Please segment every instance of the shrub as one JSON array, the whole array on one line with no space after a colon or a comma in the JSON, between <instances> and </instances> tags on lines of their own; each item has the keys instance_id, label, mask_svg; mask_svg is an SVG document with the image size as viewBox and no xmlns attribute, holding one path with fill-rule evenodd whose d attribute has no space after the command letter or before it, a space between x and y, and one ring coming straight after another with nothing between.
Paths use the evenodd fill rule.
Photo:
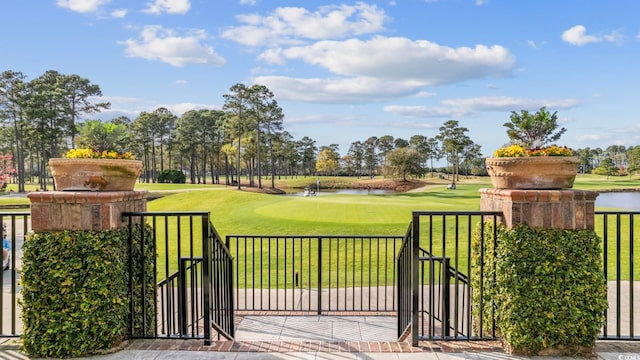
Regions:
<instances>
[{"instance_id":1,"label":"shrub","mask_svg":"<svg viewBox=\"0 0 640 360\"><path fill-rule=\"evenodd\" d=\"M22 294L22 317L24 324L22 339L23 350L29 355L39 357L71 357L94 353L112 347L124 338L128 307L126 279L126 249L119 231L65 231L30 234L23 246L23 268L21 276Z\"/></svg>"},{"instance_id":2,"label":"shrub","mask_svg":"<svg viewBox=\"0 0 640 360\"><path fill-rule=\"evenodd\" d=\"M24 331L21 337L23 350L29 355L39 357L74 357L97 353L112 348L129 335L152 335L155 322L154 304L155 298L154 274L155 254L150 227L146 225L143 232L140 225L134 225L130 248L128 228L120 230L43 232L29 235L23 246L23 268L21 276L22 295L22 317L24 324ZM132 270L129 271L129 248L132 252Z\"/></svg>"},{"instance_id":3,"label":"shrub","mask_svg":"<svg viewBox=\"0 0 640 360\"><path fill-rule=\"evenodd\" d=\"M493 232L493 227L485 225L484 257L485 267L485 285L490 284L495 272L495 289L485 288L485 302L483 308L479 307L477 295L474 296L474 314L489 316L494 311L498 332L515 354L536 354L545 349L555 349L571 354L593 346L604 320L604 312L607 307L607 287L602 271L600 239L592 230L567 230L531 228L521 224L511 229L500 227ZM476 243L473 262L477 264L480 249ZM493 248L494 233L497 237L494 254ZM476 238L481 232L476 228Z\"/></svg>"},{"instance_id":4,"label":"shrub","mask_svg":"<svg viewBox=\"0 0 640 360\"><path fill-rule=\"evenodd\" d=\"M183 183L183 185L186 181L186 175L180 171L178 170L163 170L158 174L157 178L157 182L160 183Z\"/></svg>"}]
</instances>

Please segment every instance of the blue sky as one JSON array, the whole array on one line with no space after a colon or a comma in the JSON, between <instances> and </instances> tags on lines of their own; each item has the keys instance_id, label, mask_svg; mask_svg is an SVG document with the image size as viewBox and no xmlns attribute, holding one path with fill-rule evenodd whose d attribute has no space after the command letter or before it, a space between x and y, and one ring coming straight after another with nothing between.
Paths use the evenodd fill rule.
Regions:
<instances>
[{"instance_id":1,"label":"blue sky","mask_svg":"<svg viewBox=\"0 0 640 360\"><path fill-rule=\"evenodd\" d=\"M352 142L374 136L390 135L407 139L416 134L433 137L444 122L453 118L469 129L468 135L480 145L486 157L508 140L503 126L512 110L536 110L542 106L557 113L567 131L559 143L575 148L640 145L640 9L640 0L418 0L370 1L172 0L125 1L121 0L3 0L0 22L2 37L0 70L22 71L29 81L50 69L66 74L77 74L100 86L112 109L94 117L110 119L123 114L133 119L142 111L152 111L163 105L178 116L189 109L222 108L224 95L234 83L263 84L273 91L285 114L284 126L297 140L308 135L320 146L337 143L344 155Z\"/></svg>"}]
</instances>

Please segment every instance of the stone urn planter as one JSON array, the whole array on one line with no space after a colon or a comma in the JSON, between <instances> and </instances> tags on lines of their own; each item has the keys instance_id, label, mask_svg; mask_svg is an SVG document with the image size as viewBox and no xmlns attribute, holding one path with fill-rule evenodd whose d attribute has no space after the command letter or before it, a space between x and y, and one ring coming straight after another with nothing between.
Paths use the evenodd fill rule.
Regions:
<instances>
[{"instance_id":1,"label":"stone urn planter","mask_svg":"<svg viewBox=\"0 0 640 360\"><path fill-rule=\"evenodd\" d=\"M49 162L56 189L62 191L132 191L142 169L142 162L137 160L110 159L88 158L51 158Z\"/></svg>"},{"instance_id":2,"label":"stone urn planter","mask_svg":"<svg viewBox=\"0 0 640 360\"><path fill-rule=\"evenodd\" d=\"M494 187L498 189L555 189L572 188L577 173L579 160L578 157L568 156L533 156L529 157L509 157L487 158L485 162L487 171L491 178Z\"/></svg>"}]
</instances>

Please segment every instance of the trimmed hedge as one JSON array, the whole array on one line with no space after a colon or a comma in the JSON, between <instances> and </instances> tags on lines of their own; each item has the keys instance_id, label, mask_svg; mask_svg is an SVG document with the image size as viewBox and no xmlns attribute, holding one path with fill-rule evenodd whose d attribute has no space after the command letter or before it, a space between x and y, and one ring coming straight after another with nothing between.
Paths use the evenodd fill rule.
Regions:
<instances>
[{"instance_id":1,"label":"trimmed hedge","mask_svg":"<svg viewBox=\"0 0 640 360\"><path fill-rule=\"evenodd\" d=\"M20 280L23 297L21 302L24 331L21 337L23 351L31 356L65 358L101 353L116 346L128 335L152 335L155 322L154 306L155 296L154 278L155 248L148 243L141 247L141 238L153 244L149 225L145 226L145 234L141 236L140 225L135 225L132 240L132 271L128 271L128 232L126 228L121 230L45 232L29 234L23 246L23 267ZM130 317L131 298L133 301L134 317ZM144 302L142 288L147 290ZM142 279L143 267L146 278ZM144 312L147 319L141 318ZM148 310L143 312L143 305ZM148 328L143 329L143 322Z\"/></svg>"},{"instance_id":2,"label":"trimmed hedge","mask_svg":"<svg viewBox=\"0 0 640 360\"><path fill-rule=\"evenodd\" d=\"M21 281L23 298L22 303L22 317L24 324L22 343L23 351L32 356L41 357L74 357L93 353L110 348L122 341L125 335L128 306L126 275L126 247L119 231L62 231L30 234L24 244L23 251Z\"/></svg>"},{"instance_id":3,"label":"trimmed hedge","mask_svg":"<svg viewBox=\"0 0 640 360\"><path fill-rule=\"evenodd\" d=\"M494 243L494 228L489 224L485 224L484 233L485 298L483 307L479 308L479 294L474 294L474 315L478 316L482 311L490 326L492 313L494 312L498 335L503 338L512 353L529 355L552 349L556 354L574 355L591 349L604 322L604 313L607 307L607 285L602 272L601 249L600 239L593 230L564 230L531 228L522 224L510 229L502 227L495 229L498 241ZM479 239L480 231L475 229L473 263L476 272L482 248ZM479 273L474 273L475 286L479 286ZM495 287L488 286L493 282L495 273Z\"/></svg>"},{"instance_id":4,"label":"trimmed hedge","mask_svg":"<svg viewBox=\"0 0 640 360\"><path fill-rule=\"evenodd\" d=\"M186 183L186 175L182 172L178 170L162 170L157 177L157 182L160 183L182 183L182 184Z\"/></svg>"}]
</instances>

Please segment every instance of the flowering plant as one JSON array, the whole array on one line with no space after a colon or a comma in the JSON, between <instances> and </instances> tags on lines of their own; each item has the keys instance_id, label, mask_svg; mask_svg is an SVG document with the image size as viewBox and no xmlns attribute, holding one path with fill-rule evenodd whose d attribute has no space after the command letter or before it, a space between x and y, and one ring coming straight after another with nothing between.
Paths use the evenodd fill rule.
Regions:
<instances>
[{"instance_id":1,"label":"flowering plant","mask_svg":"<svg viewBox=\"0 0 640 360\"><path fill-rule=\"evenodd\" d=\"M134 154L130 152L124 152L122 153L114 151L108 151L106 150L102 151L94 150L90 148L79 148L75 149L71 149L64 154L64 158L76 159L81 158L108 159L115 159L134 160L135 158Z\"/></svg>"},{"instance_id":2,"label":"flowering plant","mask_svg":"<svg viewBox=\"0 0 640 360\"><path fill-rule=\"evenodd\" d=\"M574 156L573 150L567 147L561 147L554 144L545 147L545 145L557 140L567 130L563 128L558 129L557 116L557 112L550 113L543 106L538 112L532 114L524 110L519 113L511 112L510 122L503 124L508 129L507 134L511 142L495 151L493 157L524 157L535 156L539 157L546 156Z\"/></svg>"},{"instance_id":3,"label":"flowering plant","mask_svg":"<svg viewBox=\"0 0 640 360\"><path fill-rule=\"evenodd\" d=\"M519 145L510 145L497 149L494 153L494 157L522 157L535 156L539 157L544 156L573 156L574 154L573 150L567 147L561 147L556 145L552 145L548 147L542 148L530 149L526 149Z\"/></svg>"}]
</instances>

